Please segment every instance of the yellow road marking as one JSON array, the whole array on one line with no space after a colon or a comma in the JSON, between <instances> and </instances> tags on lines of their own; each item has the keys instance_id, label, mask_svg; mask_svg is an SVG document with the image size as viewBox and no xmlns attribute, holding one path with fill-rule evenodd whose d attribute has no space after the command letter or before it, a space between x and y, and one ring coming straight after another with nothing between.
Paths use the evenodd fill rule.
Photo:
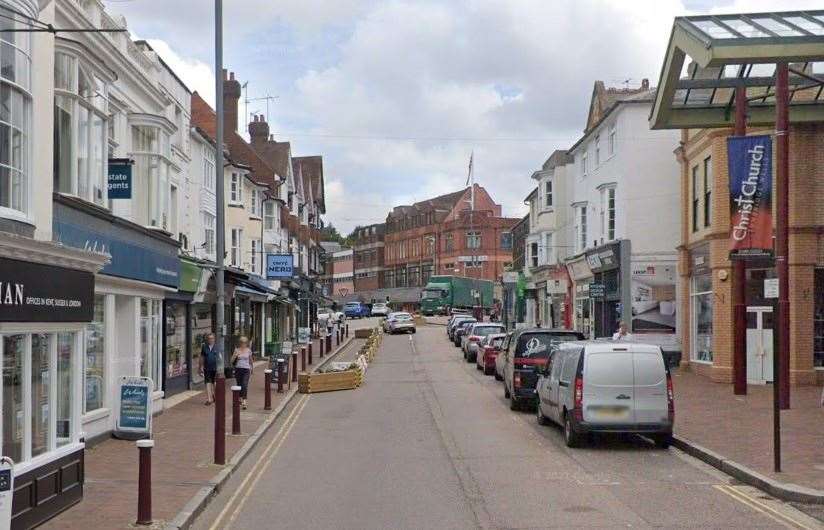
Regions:
<instances>
[{"instance_id":1,"label":"yellow road marking","mask_svg":"<svg viewBox=\"0 0 824 530\"><path fill-rule=\"evenodd\" d=\"M227 525L229 527L239 513L248 497L248 493L252 490L268 467L279 450L283 442L291 431L310 396L306 393L297 404L266 449L258 462L258 467L248 474L226 504L210 527L210 530L221 528L221 522L227 514L230 508L234 507ZM244 493L235 507L234 505L239 496Z\"/></svg>"},{"instance_id":2,"label":"yellow road marking","mask_svg":"<svg viewBox=\"0 0 824 530\"><path fill-rule=\"evenodd\" d=\"M815 530L805 525L778 511L755 498L729 485L715 485L714 487L740 502L761 513L789 528L798 528L806 530Z\"/></svg>"}]
</instances>

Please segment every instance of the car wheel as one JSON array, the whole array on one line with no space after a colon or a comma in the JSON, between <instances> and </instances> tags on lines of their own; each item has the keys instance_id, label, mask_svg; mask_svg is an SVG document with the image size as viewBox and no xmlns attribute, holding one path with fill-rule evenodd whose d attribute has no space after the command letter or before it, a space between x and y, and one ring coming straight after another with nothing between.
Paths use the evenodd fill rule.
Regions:
<instances>
[{"instance_id":1,"label":"car wheel","mask_svg":"<svg viewBox=\"0 0 824 530\"><path fill-rule=\"evenodd\" d=\"M671 435L667 434L658 434L653 436L653 440L657 448L664 449L668 449L671 443Z\"/></svg>"},{"instance_id":2,"label":"car wheel","mask_svg":"<svg viewBox=\"0 0 824 530\"><path fill-rule=\"evenodd\" d=\"M536 403L536 415L538 424L542 425L543 426L549 425L549 419L542 413L541 408L539 403Z\"/></svg>"},{"instance_id":3,"label":"car wheel","mask_svg":"<svg viewBox=\"0 0 824 530\"><path fill-rule=\"evenodd\" d=\"M580 435L574 431L571 420L568 414L565 414L564 419L564 440L567 447L574 448L579 446L580 442Z\"/></svg>"},{"instance_id":4,"label":"car wheel","mask_svg":"<svg viewBox=\"0 0 824 530\"><path fill-rule=\"evenodd\" d=\"M507 399L511 398L510 397L510 393L508 388L506 385L506 383L504 383L504 397Z\"/></svg>"}]
</instances>

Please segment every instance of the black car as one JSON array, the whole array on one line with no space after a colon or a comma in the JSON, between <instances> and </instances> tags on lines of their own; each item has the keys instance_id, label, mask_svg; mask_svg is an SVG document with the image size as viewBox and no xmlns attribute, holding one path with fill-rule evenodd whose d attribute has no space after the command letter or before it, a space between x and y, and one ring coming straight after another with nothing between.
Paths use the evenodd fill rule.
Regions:
<instances>
[{"instance_id":1,"label":"black car","mask_svg":"<svg viewBox=\"0 0 824 530\"><path fill-rule=\"evenodd\" d=\"M535 392L538 377L537 369L545 365L554 351L553 345L559 343L586 339L584 334L576 331L563 329L527 328L516 332L509 341L507 349L498 353L505 356L502 363L504 367L503 378L505 398L510 399L510 408L515 411L522 404L534 405L536 397Z\"/></svg>"},{"instance_id":2,"label":"black car","mask_svg":"<svg viewBox=\"0 0 824 530\"><path fill-rule=\"evenodd\" d=\"M468 330L469 326L470 326L478 321L473 318L461 321L454 329L452 338L453 342L456 347L461 347L461 338Z\"/></svg>"}]
</instances>

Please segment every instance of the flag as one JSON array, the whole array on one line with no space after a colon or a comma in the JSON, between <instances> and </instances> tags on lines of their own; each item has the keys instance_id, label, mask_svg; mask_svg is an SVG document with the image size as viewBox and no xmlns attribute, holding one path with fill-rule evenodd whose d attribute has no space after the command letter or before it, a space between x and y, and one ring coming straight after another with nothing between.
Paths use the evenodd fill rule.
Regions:
<instances>
[{"instance_id":1,"label":"flag","mask_svg":"<svg viewBox=\"0 0 824 530\"><path fill-rule=\"evenodd\" d=\"M473 167L474 149L471 153L469 163L468 170L468 174L466 184L466 186L469 186L473 179Z\"/></svg>"}]
</instances>

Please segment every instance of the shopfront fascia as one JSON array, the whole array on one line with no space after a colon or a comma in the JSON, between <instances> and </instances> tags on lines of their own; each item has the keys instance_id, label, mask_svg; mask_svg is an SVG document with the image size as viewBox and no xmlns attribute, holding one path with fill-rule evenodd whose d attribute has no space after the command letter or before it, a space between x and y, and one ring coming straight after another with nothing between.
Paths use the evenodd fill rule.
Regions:
<instances>
[{"instance_id":1,"label":"shopfront fascia","mask_svg":"<svg viewBox=\"0 0 824 530\"><path fill-rule=\"evenodd\" d=\"M86 327L83 348L83 426L87 439L94 440L108 436L115 424L114 412L117 396L116 383L119 377L137 375L151 378L154 384L153 412L162 411L164 369L163 348L163 307L166 296L177 291L180 265L178 254L179 244L163 233L148 229L113 215L106 210L73 198L55 195L54 203L53 234L55 241L67 246L108 253L112 260L96 275L93 318Z\"/></svg>"},{"instance_id":2,"label":"shopfront fascia","mask_svg":"<svg viewBox=\"0 0 824 530\"><path fill-rule=\"evenodd\" d=\"M0 453L15 461L15 490L12 503L12 529L33 527L81 500L83 491L84 461L84 431L81 420L84 393L82 383L84 337L86 326L93 316L94 274L109 261L108 255L67 248L47 242L0 234L0 364L3 373L0 382Z\"/></svg>"}]
</instances>

